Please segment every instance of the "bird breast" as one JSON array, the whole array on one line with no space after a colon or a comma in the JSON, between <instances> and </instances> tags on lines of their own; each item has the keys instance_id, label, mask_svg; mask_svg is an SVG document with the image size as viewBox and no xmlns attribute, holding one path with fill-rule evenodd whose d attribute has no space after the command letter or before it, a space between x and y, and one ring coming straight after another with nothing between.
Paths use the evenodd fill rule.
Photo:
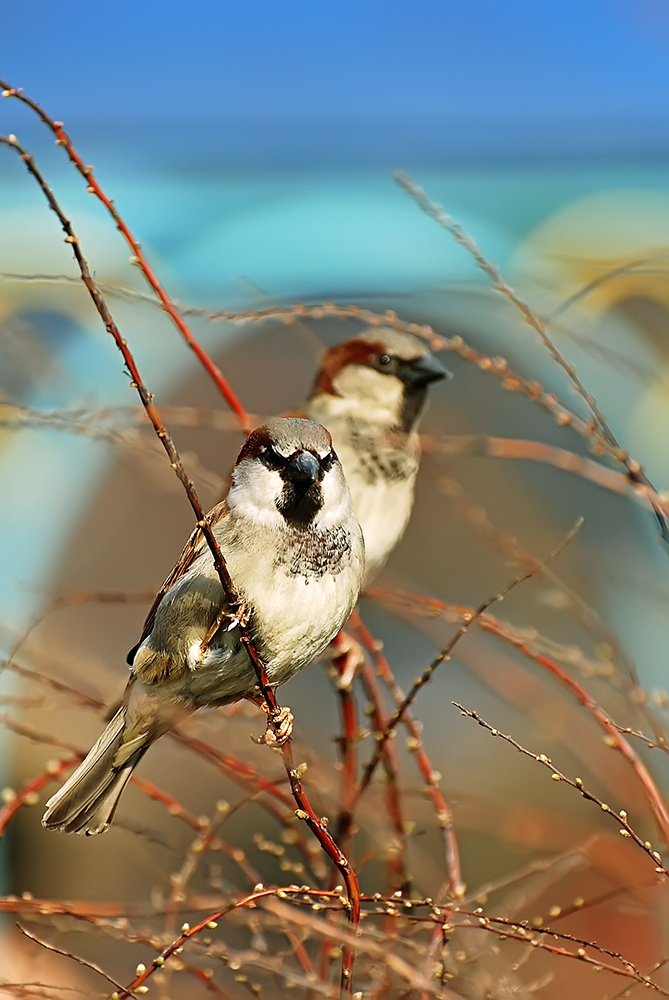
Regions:
<instances>
[{"instance_id":1,"label":"bird breast","mask_svg":"<svg viewBox=\"0 0 669 1000\"><path fill-rule=\"evenodd\" d=\"M330 426L334 445L345 472L351 495L353 509L362 529L365 541L366 561L365 585L369 583L380 569L404 533L412 512L415 484L420 458L417 435L402 435L399 447L394 432L365 436L352 432L349 424L342 427Z\"/></svg>"},{"instance_id":2,"label":"bird breast","mask_svg":"<svg viewBox=\"0 0 669 1000\"><path fill-rule=\"evenodd\" d=\"M286 528L286 537L276 541L276 529L235 523L233 518L226 518L218 540L236 588L251 611L248 629L272 684L282 684L318 656L347 620L358 594L364 561L361 535L339 525L325 532L299 532ZM168 658L174 666L161 679L161 684L170 687L172 695L197 707L232 702L251 692L256 684L255 670L241 642L239 630L232 619L224 620L209 646L203 651L202 642L218 616L223 602L223 592L208 548L202 553L184 576L166 593L157 610L153 628L138 651L134 670L144 680L149 680L148 670L142 668L156 658Z\"/></svg>"}]
</instances>

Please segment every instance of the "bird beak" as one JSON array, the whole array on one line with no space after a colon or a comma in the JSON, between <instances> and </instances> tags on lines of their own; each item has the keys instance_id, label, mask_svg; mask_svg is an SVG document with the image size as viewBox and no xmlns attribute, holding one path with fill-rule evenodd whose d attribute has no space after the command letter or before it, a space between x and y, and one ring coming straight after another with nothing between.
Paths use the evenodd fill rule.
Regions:
<instances>
[{"instance_id":1,"label":"bird beak","mask_svg":"<svg viewBox=\"0 0 669 1000\"><path fill-rule=\"evenodd\" d=\"M440 380L444 378L452 379L452 374L434 355L425 353L414 361L404 367L401 377L405 383L413 387L423 387L434 381Z\"/></svg>"},{"instance_id":2,"label":"bird beak","mask_svg":"<svg viewBox=\"0 0 669 1000\"><path fill-rule=\"evenodd\" d=\"M300 451L287 463L285 471L287 478L294 482L305 483L313 483L319 479L321 472L320 464L317 458L309 451Z\"/></svg>"}]
</instances>

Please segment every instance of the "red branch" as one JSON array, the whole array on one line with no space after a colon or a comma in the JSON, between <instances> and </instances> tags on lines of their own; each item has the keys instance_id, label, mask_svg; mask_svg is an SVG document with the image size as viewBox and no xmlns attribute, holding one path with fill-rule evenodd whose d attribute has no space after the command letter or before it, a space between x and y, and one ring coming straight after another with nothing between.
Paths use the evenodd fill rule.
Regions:
<instances>
[{"instance_id":1,"label":"red branch","mask_svg":"<svg viewBox=\"0 0 669 1000\"><path fill-rule=\"evenodd\" d=\"M452 898L456 900L463 898L465 888L461 871L457 838L454 827L452 812L449 804L439 785L437 772L433 768L422 744L420 725L407 707L400 718L409 735L409 749L413 754L431 797L439 828L443 836L446 861L449 877L449 891ZM378 673L390 691L397 706L402 705L405 701L405 695L397 683L387 660L358 614L354 612L355 617L353 623L357 633L365 646L373 656Z\"/></svg>"},{"instance_id":2,"label":"red branch","mask_svg":"<svg viewBox=\"0 0 669 1000\"><path fill-rule=\"evenodd\" d=\"M69 757L56 762L44 772L27 782L20 791L15 794L13 798L0 809L0 839L3 836L9 823L23 805L29 804L31 799L51 783L54 779L59 778L82 759L82 755L75 754Z\"/></svg>"},{"instance_id":3,"label":"red branch","mask_svg":"<svg viewBox=\"0 0 669 1000\"><path fill-rule=\"evenodd\" d=\"M42 191L51 209L57 216L66 235L64 240L71 245L83 281L104 324L120 351L131 378L131 386L136 389L150 421L170 460L171 466L182 483L197 519L197 526L202 532L209 548L221 583L225 601L231 609L237 609L240 638L254 666L260 691L268 708L270 728L279 713L276 698L269 684L265 668L248 633L245 618L246 609L242 605L213 532L210 521L204 514L194 486L183 466L175 446L153 403L153 397L144 384L130 348L121 334L91 273L73 228L31 156L14 137L0 136L0 142L15 150ZM358 926L360 915L360 893L357 878L348 861L326 829L326 824L316 816L302 787L299 773L295 768L290 743L286 741L281 750L300 818L305 819L323 849L340 871L345 881L348 897L348 914L354 927ZM343 947L342 968L342 992L352 996L352 975L354 949L348 944ZM37 106L29 103L50 128L54 127ZM19 93L13 91L5 96L16 96L27 102Z\"/></svg>"},{"instance_id":4,"label":"red branch","mask_svg":"<svg viewBox=\"0 0 669 1000\"><path fill-rule=\"evenodd\" d=\"M508 633L497 619L492 616L487 615L479 619L480 627L518 649L523 655L532 660L557 679L593 717L607 735L612 747L618 750L634 771L644 790L664 842L669 845L669 812L666 803L648 769L631 745L602 707L594 699L591 695L558 664L545 655L535 652L527 642L521 638ZM471 609L457 605L448 605L443 606L465 616L471 614Z\"/></svg>"},{"instance_id":5,"label":"red branch","mask_svg":"<svg viewBox=\"0 0 669 1000\"><path fill-rule=\"evenodd\" d=\"M32 110L56 137L56 144L64 148L70 160L87 184L87 191L97 197L112 217L117 229L125 239L133 255L132 262L137 265L160 302L163 310L167 313L183 338L214 382L230 408L236 415L243 430L247 435L251 430L248 416L218 367L196 340L150 266L138 242L117 210L112 200L108 198L94 176L94 168L84 163L65 130L63 123L53 119L34 101L26 96L20 88L14 88L0 78L3 97L17 99Z\"/></svg>"}]
</instances>

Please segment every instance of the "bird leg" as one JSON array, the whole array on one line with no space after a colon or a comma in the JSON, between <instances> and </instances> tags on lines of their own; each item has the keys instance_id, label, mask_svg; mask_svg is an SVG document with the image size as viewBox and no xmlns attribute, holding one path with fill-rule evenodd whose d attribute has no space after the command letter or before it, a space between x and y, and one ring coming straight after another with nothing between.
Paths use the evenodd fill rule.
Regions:
<instances>
[{"instance_id":1,"label":"bird leg","mask_svg":"<svg viewBox=\"0 0 669 1000\"><path fill-rule=\"evenodd\" d=\"M365 663L364 653L361 644L343 629L336 635L331 644L334 681L339 690L346 690L350 688L357 670Z\"/></svg>"}]
</instances>

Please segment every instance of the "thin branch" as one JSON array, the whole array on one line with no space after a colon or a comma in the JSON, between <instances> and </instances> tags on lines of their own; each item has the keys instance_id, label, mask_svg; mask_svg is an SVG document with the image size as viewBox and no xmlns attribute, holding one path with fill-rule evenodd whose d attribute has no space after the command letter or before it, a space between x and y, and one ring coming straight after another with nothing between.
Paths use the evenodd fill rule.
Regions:
<instances>
[{"instance_id":1,"label":"thin branch","mask_svg":"<svg viewBox=\"0 0 669 1000\"><path fill-rule=\"evenodd\" d=\"M583 286L567 298L547 316L547 322L552 323L563 316L572 306L605 284L615 279L632 273L655 274L667 275L667 268L653 268L648 266L669 258L669 253L659 253L649 257L637 259L609 269Z\"/></svg>"},{"instance_id":2,"label":"thin branch","mask_svg":"<svg viewBox=\"0 0 669 1000\"><path fill-rule=\"evenodd\" d=\"M125 996L130 996L138 1000L137 994L132 991L124 991L124 987L96 964L90 961L58 947L39 938L21 925L17 923L15 927L26 937L48 951L58 954L94 971L118 990L123 991Z\"/></svg>"},{"instance_id":3,"label":"thin branch","mask_svg":"<svg viewBox=\"0 0 669 1000\"><path fill-rule=\"evenodd\" d=\"M483 434L447 435L440 438L421 436L422 452L448 457L470 456L529 461L545 464L578 476L612 492L623 494L634 488L627 476L608 468L589 458L577 454L567 449L551 446L541 441L494 437ZM647 502L647 494L642 496L635 492L636 497Z\"/></svg>"},{"instance_id":4,"label":"thin branch","mask_svg":"<svg viewBox=\"0 0 669 1000\"><path fill-rule=\"evenodd\" d=\"M140 246L112 201L107 196L95 177L93 167L84 163L65 130L62 122L55 121L34 101L26 96L21 89L11 87L7 82L0 79L3 98L15 98L31 109L55 136L57 145L63 147L69 158L86 183L88 192L95 195L106 209L129 247L133 256L130 261L138 267L160 302L162 308L170 318L183 338L214 382L233 412L237 415L242 429L247 435L251 429L246 412L219 369L195 339L151 267Z\"/></svg>"},{"instance_id":5,"label":"thin branch","mask_svg":"<svg viewBox=\"0 0 669 1000\"><path fill-rule=\"evenodd\" d=\"M463 898L465 890L461 869L458 844L453 821L452 810L439 784L440 775L432 766L423 745L421 737L421 724L415 720L409 708L405 706L401 721L408 733L407 748L415 758L420 772L433 803L437 824L444 842L444 856L449 879L449 892L452 898L456 900ZM356 632L372 657L379 675L389 690L397 707L405 704L406 696L396 681L389 664L380 647L369 632L357 611L353 612L351 622ZM389 725L386 719L383 731Z\"/></svg>"},{"instance_id":6,"label":"thin branch","mask_svg":"<svg viewBox=\"0 0 669 1000\"><path fill-rule=\"evenodd\" d=\"M521 754L528 757L550 770L552 779L558 782L562 782L577 791L587 800L592 802L613 819L620 827L619 831L622 836L630 839L648 855L654 866L655 872L663 876L669 877L669 872L662 861L660 853L653 849L652 843L643 840L629 824L626 810L616 811L600 798L586 788L581 778L570 779L557 767L547 755L530 751L510 736L502 732L487 722L474 710L469 710L453 700L452 704L465 716L476 722L493 736L498 737L509 744Z\"/></svg>"},{"instance_id":7,"label":"thin branch","mask_svg":"<svg viewBox=\"0 0 669 1000\"><path fill-rule=\"evenodd\" d=\"M202 532L209 548L221 583L225 602L232 609L236 609L240 639L254 667L258 686L268 709L270 726L279 714L278 703L267 678L265 667L256 650L247 628L247 609L243 606L229 573L209 520L204 514L194 486L184 469L171 437L165 427L153 402L153 397L144 384L127 342L122 336L92 276L71 223L65 215L30 154L20 145L14 136L0 136L0 142L16 151L41 189L50 207L56 214L66 235L65 241L71 245L82 279L107 330L113 338L122 355L131 379L131 385L137 392L156 433L169 457L171 466L182 483L197 519L197 526ZM360 914L360 894L356 874L322 822L315 814L303 789L299 772L295 768L290 741L282 746L283 759L300 816L305 819L321 846L341 872L346 884L349 902L349 918L356 927ZM342 990L347 995L352 995L352 972L354 953L352 948L344 947L342 959ZM12 92L4 96L16 96L30 104L51 128L51 122L38 107L17 92ZM70 140L62 132L64 144Z\"/></svg>"},{"instance_id":8,"label":"thin branch","mask_svg":"<svg viewBox=\"0 0 669 1000\"><path fill-rule=\"evenodd\" d=\"M492 604L504 600L512 590L535 575L540 569L558 556L571 541L583 522L579 519L560 545L529 571L513 580L500 592L488 598L463 620L462 624L451 640L416 680L402 703L396 709L391 717L385 730L377 739L376 749L365 769L359 785L358 795L362 794L369 783L380 760L383 746L402 718L405 710L412 704L420 690L431 680L435 670L443 662L449 659L453 649L471 627L488 609Z\"/></svg>"},{"instance_id":9,"label":"thin branch","mask_svg":"<svg viewBox=\"0 0 669 1000\"><path fill-rule=\"evenodd\" d=\"M469 252L479 267L491 280L493 289L501 294L516 307L527 324L535 331L555 362L562 368L578 394L583 400L593 416L605 441L615 451L631 482L644 485L656 492L645 473L642 466L620 447L593 395L586 388L579 377L574 365L566 361L550 337L545 323L505 280L498 267L485 257L474 240L442 207L431 200L423 189L401 170L397 170L394 175L398 183L428 216L451 234L455 240ZM660 529L663 541L669 544L669 525L663 509L651 497L650 502Z\"/></svg>"},{"instance_id":10,"label":"thin branch","mask_svg":"<svg viewBox=\"0 0 669 1000\"><path fill-rule=\"evenodd\" d=\"M646 765L625 737L626 728L619 726L587 691L549 656L537 650L522 633L507 626L491 615L480 614L477 620L481 629L494 635L520 652L558 680L591 715L606 734L607 744L620 752L637 776L652 811L661 836L665 843L669 843L669 809L662 794ZM430 599L428 603L432 608L432 616L437 608L454 612L468 625L474 612L471 608ZM427 614L431 614L422 603L418 606Z\"/></svg>"}]
</instances>

